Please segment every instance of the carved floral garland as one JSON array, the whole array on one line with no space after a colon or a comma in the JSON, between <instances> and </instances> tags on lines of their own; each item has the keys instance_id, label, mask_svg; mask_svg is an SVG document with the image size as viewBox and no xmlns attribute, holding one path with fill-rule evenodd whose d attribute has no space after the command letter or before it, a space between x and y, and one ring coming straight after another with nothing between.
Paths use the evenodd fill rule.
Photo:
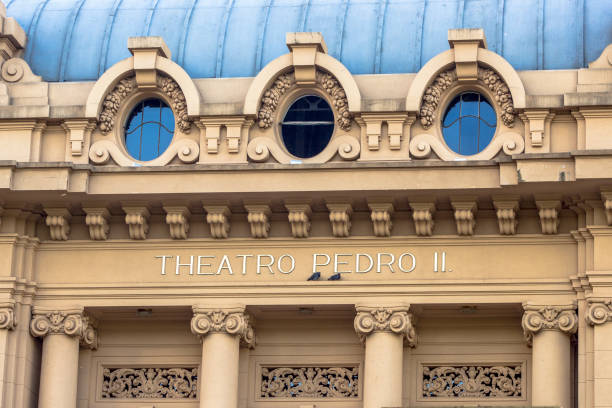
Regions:
<instances>
[{"instance_id":1,"label":"carved floral garland","mask_svg":"<svg viewBox=\"0 0 612 408\"><path fill-rule=\"evenodd\" d=\"M295 77L294 72L289 72L278 76L271 86L264 92L257 117L259 127L264 129L272 126L273 122L274 113L277 109L282 96L291 88L295 85ZM334 107L338 114L337 122L341 129L346 131L350 130L352 117L348 110L348 101L344 90L338 81L333 75L320 71L316 71L316 85L324 90L332 98Z\"/></svg>"},{"instance_id":2,"label":"carved floral garland","mask_svg":"<svg viewBox=\"0 0 612 408\"><path fill-rule=\"evenodd\" d=\"M486 398L490 399L522 396L522 369L520 365L511 366L432 366L423 368L423 383L422 396L429 399L442 397L451 398Z\"/></svg>"},{"instance_id":3,"label":"carved floral garland","mask_svg":"<svg viewBox=\"0 0 612 408\"><path fill-rule=\"evenodd\" d=\"M421 104L420 115L420 119L422 126L426 129L430 128L433 124L440 101L441 97L444 93L457 79L456 72L454 68L441 73L436 77L431 85L426 88ZM485 69L479 67L477 75L479 80L483 82L488 89L494 93L496 102L502 110L501 117L504 124L508 127L514 127L515 112L512 97L509 88L499 75L491 69Z\"/></svg>"},{"instance_id":4,"label":"carved floral garland","mask_svg":"<svg viewBox=\"0 0 612 408\"><path fill-rule=\"evenodd\" d=\"M102 399L156 399L160 398L169 399L197 399L198 368L105 368L103 372Z\"/></svg>"},{"instance_id":5,"label":"carved floral garland","mask_svg":"<svg viewBox=\"0 0 612 408\"><path fill-rule=\"evenodd\" d=\"M99 117L99 127L102 133L107 134L112 131L121 105L125 99L136 91L137 87L135 77L133 76L121 80L110 93L108 93L103 102L103 109ZM188 117L186 99L179 85L172 79L166 76L157 74L157 86L171 101L171 107L176 117L176 124L183 132L188 133L191 127L191 122Z\"/></svg>"},{"instance_id":6,"label":"carved floral garland","mask_svg":"<svg viewBox=\"0 0 612 408\"><path fill-rule=\"evenodd\" d=\"M359 396L359 372L358 367L264 367L262 371L260 397L265 398L355 398Z\"/></svg>"}]
</instances>

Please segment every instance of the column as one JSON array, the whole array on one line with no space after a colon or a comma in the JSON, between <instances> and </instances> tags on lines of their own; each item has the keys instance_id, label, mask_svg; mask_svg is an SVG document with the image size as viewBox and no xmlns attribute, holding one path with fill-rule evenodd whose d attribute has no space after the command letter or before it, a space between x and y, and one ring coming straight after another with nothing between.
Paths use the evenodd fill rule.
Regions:
<instances>
[{"instance_id":1,"label":"column","mask_svg":"<svg viewBox=\"0 0 612 408\"><path fill-rule=\"evenodd\" d=\"M80 344L92 348L97 347L97 333L90 318L84 315L82 307L75 307L67 309L55 309L34 307L32 312L33 316L30 326L30 330L33 336L43 338L38 408L76 408L77 396L78 363L79 349Z\"/></svg>"},{"instance_id":2,"label":"column","mask_svg":"<svg viewBox=\"0 0 612 408\"><path fill-rule=\"evenodd\" d=\"M532 346L532 406L536 407L545 406L565 408L572 408L571 393L570 348L570 335L577 331L578 321L574 305L564 305L546 306L527 303L523 305L525 311L522 320L522 325L526 339Z\"/></svg>"},{"instance_id":3,"label":"column","mask_svg":"<svg viewBox=\"0 0 612 408\"><path fill-rule=\"evenodd\" d=\"M9 343L9 332L15 329L16 325L16 321L14 313L14 302L4 302L0 304L0 406L4 406L7 405L6 397L10 392L9 388L14 385L14 380L10 375L12 371L10 366L15 363L10 358L11 351Z\"/></svg>"},{"instance_id":4,"label":"column","mask_svg":"<svg viewBox=\"0 0 612 408\"><path fill-rule=\"evenodd\" d=\"M200 408L237 408L238 401L239 356L240 345L252 348L256 342L253 328L250 322L250 317L245 312L244 306L219 307L193 306L194 315L191 322L191 331L202 340L202 360L199 377L200 389Z\"/></svg>"},{"instance_id":5,"label":"column","mask_svg":"<svg viewBox=\"0 0 612 408\"><path fill-rule=\"evenodd\" d=\"M355 330L365 345L365 359L363 373L363 408L372 408L401 407L403 394L403 351L404 343L412 347L416 346L416 336L412 321L412 315L408 313L409 305L383 306L356 305L357 314L354 321Z\"/></svg>"},{"instance_id":6,"label":"column","mask_svg":"<svg viewBox=\"0 0 612 408\"><path fill-rule=\"evenodd\" d=\"M612 298L592 298L588 300L588 306L586 320L593 328L593 377L593 394L592 399L594 408L612 408L612 324L608 324L612 321Z\"/></svg>"}]
</instances>

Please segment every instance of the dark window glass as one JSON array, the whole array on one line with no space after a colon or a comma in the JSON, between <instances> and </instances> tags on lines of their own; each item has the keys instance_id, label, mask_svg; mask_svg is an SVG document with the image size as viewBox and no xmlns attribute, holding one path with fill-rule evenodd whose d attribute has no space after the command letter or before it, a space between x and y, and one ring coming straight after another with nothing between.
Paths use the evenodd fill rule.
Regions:
<instances>
[{"instance_id":1,"label":"dark window glass","mask_svg":"<svg viewBox=\"0 0 612 408\"><path fill-rule=\"evenodd\" d=\"M332 110L325 100L316 96L304 96L294 102L287 112L282 122L282 137L286 148L293 155L300 158L310 158L322 152L328 144L331 138L334 128L334 118Z\"/></svg>"},{"instance_id":2,"label":"dark window glass","mask_svg":"<svg viewBox=\"0 0 612 408\"><path fill-rule=\"evenodd\" d=\"M159 99L147 99L138 103L131 113L127 121L125 129L125 141L127 150L130 155L136 159L142 161L150 161L160 156L168 147L174 134L175 122L173 113L170 107L163 101Z\"/></svg>"},{"instance_id":3,"label":"dark window glass","mask_svg":"<svg viewBox=\"0 0 612 408\"><path fill-rule=\"evenodd\" d=\"M471 92L467 92L459 95L452 100L447 109L443 119L442 128L443 136L450 149L462 155L473 155L478 153L485 149L491 141L495 132L497 119L495 111L489 102L480 94Z\"/></svg>"}]
</instances>

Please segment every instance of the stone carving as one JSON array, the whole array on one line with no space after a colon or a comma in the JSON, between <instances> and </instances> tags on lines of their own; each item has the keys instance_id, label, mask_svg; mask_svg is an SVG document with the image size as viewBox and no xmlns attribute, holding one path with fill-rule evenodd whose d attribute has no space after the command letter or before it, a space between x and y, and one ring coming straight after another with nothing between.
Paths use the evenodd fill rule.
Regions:
<instances>
[{"instance_id":1,"label":"stone carving","mask_svg":"<svg viewBox=\"0 0 612 408\"><path fill-rule=\"evenodd\" d=\"M508 127L514 127L515 113L512 97L509 88L497 73L491 69L478 68L478 79L484 83L488 88L488 89L494 93L496 102L501 109L501 117L504 124Z\"/></svg>"},{"instance_id":2,"label":"stone carving","mask_svg":"<svg viewBox=\"0 0 612 408\"><path fill-rule=\"evenodd\" d=\"M499 232L503 235L512 235L516 234L516 228L518 224L517 211L518 213L519 205L518 200L494 200L494 204L498 221Z\"/></svg>"},{"instance_id":3,"label":"stone carving","mask_svg":"<svg viewBox=\"0 0 612 408\"><path fill-rule=\"evenodd\" d=\"M453 207L455 220L456 222L457 234L463 236L471 236L474 232L474 228L476 224L475 215L477 208L477 203L474 201L452 201L451 203Z\"/></svg>"},{"instance_id":4,"label":"stone carving","mask_svg":"<svg viewBox=\"0 0 612 408\"><path fill-rule=\"evenodd\" d=\"M177 156L182 163L194 163L198 158L200 153L199 144L190 139L183 138L181 139L174 139L164 153L155 159L147 162L147 166L162 166L168 164ZM99 140L92 145L89 150L89 159L96 164L106 164L111 157L120 166L135 166L134 159L126 154L113 141L107 140Z\"/></svg>"},{"instance_id":5,"label":"stone carving","mask_svg":"<svg viewBox=\"0 0 612 408\"><path fill-rule=\"evenodd\" d=\"M361 148L360 141L355 137L347 134L341 135L333 136L326 148L320 153L312 158L304 159L303 162L314 163L324 163L330 160L337 154L344 160L349 161L354 160L359 156ZM296 159L287 153L284 148L276 141L267 137L256 137L249 142L247 146L247 153L250 160L257 162L264 162L268 160L271 154L279 163L289 164Z\"/></svg>"},{"instance_id":6,"label":"stone carving","mask_svg":"<svg viewBox=\"0 0 612 408\"><path fill-rule=\"evenodd\" d=\"M609 321L612 321L612 299L588 299L589 305L586 318L587 322L591 325L596 325L603 324Z\"/></svg>"},{"instance_id":7,"label":"stone carving","mask_svg":"<svg viewBox=\"0 0 612 408\"><path fill-rule=\"evenodd\" d=\"M456 71L454 68L440 73L426 89L421 102L420 117L421 123L424 128L428 129L433 125L442 95L457 79ZM495 99L501 110L501 117L504 124L509 127L513 127L516 113L514 107L511 93L507 85L497 73L491 69L479 67L477 76L480 81L495 95Z\"/></svg>"},{"instance_id":8,"label":"stone carving","mask_svg":"<svg viewBox=\"0 0 612 408\"><path fill-rule=\"evenodd\" d=\"M98 345L98 340L97 321L92 317L88 315L83 315L82 322L83 320L83 328L82 333L80 339L80 346L86 348L93 350L97 349Z\"/></svg>"},{"instance_id":9,"label":"stone carving","mask_svg":"<svg viewBox=\"0 0 612 408\"><path fill-rule=\"evenodd\" d=\"M67 208L46 208L45 211L47 215L44 223L49 227L51 240L58 241L68 240L70 232L70 223L71 215Z\"/></svg>"},{"instance_id":10,"label":"stone carving","mask_svg":"<svg viewBox=\"0 0 612 408\"><path fill-rule=\"evenodd\" d=\"M357 314L354 320L354 328L363 343L367 336L374 332L391 332L402 336L406 344L411 347L415 347L417 342L416 333L412 321L412 314L408 313L408 307L404 306L394 307L380 307L356 306Z\"/></svg>"},{"instance_id":11,"label":"stone carving","mask_svg":"<svg viewBox=\"0 0 612 408\"><path fill-rule=\"evenodd\" d=\"M147 207L141 206L123 206L123 210L126 214L125 221L128 226L130 238L134 240L145 240L149 231L148 218L150 217L150 213Z\"/></svg>"},{"instance_id":12,"label":"stone carving","mask_svg":"<svg viewBox=\"0 0 612 408\"><path fill-rule=\"evenodd\" d=\"M110 215L108 209L104 208L83 208L83 209L87 215L85 221L89 229L90 237L93 240L107 240L110 229L109 223Z\"/></svg>"},{"instance_id":13,"label":"stone carving","mask_svg":"<svg viewBox=\"0 0 612 408\"><path fill-rule=\"evenodd\" d=\"M573 334L577 331L578 321L574 305L558 306L550 306L530 305L528 304L523 306L525 311L522 318L522 326L526 340L531 346L534 335L543 330L559 330L566 334Z\"/></svg>"},{"instance_id":14,"label":"stone carving","mask_svg":"<svg viewBox=\"0 0 612 408\"><path fill-rule=\"evenodd\" d=\"M612 225L612 191L603 191L602 190L601 195L603 201L604 207L606 213L607 223L608 225Z\"/></svg>"},{"instance_id":15,"label":"stone carving","mask_svg":"<svg viewBox=\"0 0 612 408\"><path fill-rule=\"evenodd\" d=\"M351 222L352 206L347 203L327 203L328 210L330 211L329 216L330 221L332 228L332 233L334 237L346 237L350 236Z\"/></svg>"},{"instance_id":16,"label":"stone carving","mask_svg":"<svg viewBox=\"0 0 612 408\"><path fill-rule=\"evenodd\" d=\"M320 86L332 97L333 103L337 113L337 122L340 128L345 131L349 131L351 127L352 116L348 110L348 101L344 90L336 78L332 75L321 71L316 71L316 83Z\"/></svg>"},{"instance_id":17,"label":"stone carving","mask_svg":"<svg viewBox=\"0 0 612 408\"><path fill-rule=\"evenodd\" d=\"M107 94L104 100L102 112L100 114L98 119L100 131L104 134L111 132L115 124L116 117L122 102L137 89L136 84L135 77L131 76L123 79L114 87L112 91Z\"/></svg>"},{"instance_id":18,"label":"stone carving","mask_svg":"<svg viewBox=\"0 0 612 408\"><path fill-rule=\"evenodd\" d=\"M310 220L311 210L310 205L306 204L285 204L285 206L289 212L288 217L289 222L291 226L292 234L294 238L308 238L311 225Z\"/></svg>"},{"instance_id":19,"label":"stone carving","mask_svg":"<svg viewBox=\"0 0 612 408\"><path fill-rule=\"evenodd\" d=\"M210 227L211 235L213 238L218 239L228 238L230 230L230 225L229 218L231 214L229 207L225 206L204 206L207 213L206 220Z\"/></svg>"},{"instance_id":20,"label":"stone carving","mask_svg":"<svg viewBox=\"0 0 612 408\"><path fill-rule=\"evenodd\" d=\"M491 366L483 365L472 365L470 366L424 366L422 373L422 396L427 399L440 398L484 398L491 399L523 396L522 381L522 365Z\"/></svg>"},{"instance_id":21,"label":"stone carving","mask_svg":"<svg viewBox=\"0 0 612 408\"><path fill-rule=\"evenodd\" d=\"M198 369L190 367L170 368L159 368L148 367L144 368L103 368L101 395L102 399L197 399Z\"/></svg>"},{"instance_id":22,"label":"stone carving","mask_svg":"<svg viewBox=\"0 0 612 408\"><path fill-rule=\"evenodd\" d=\"M387 237L391 236L392 224L391 217L394 210L393 204L389 203L368 203L371 211L371 219L373 226L373 231L375 236L380 237Z\"/></svg>"},{"instance_id":23,"label":"stone carving","mask_svg":"<svg viewBox=\"0 0 612 408\"><path fill-rule=\"evenodd\" d=\"M269 218L271 214L270 209L268 205L244 205L248 212L247 218L250 225L251 233L252 238L267 238L270 230L270 225Z\"/></svg>"},{"instance_id":24,"label":"stone carving","mask_svg":"<svg viewBox=\"0 0 612 408\"><path fill-rule=\"evenodd\" d=\"M558 217L561 206L560 200L537 200L536 203L538 208L538 212L540 219L542 234L556 234L560 221L559 217Z\"/></svg>"},{"instance_id":25,"label":"stone carving","mask_svg":"<svg viewBox=\"0 0 612 408\"><path fill-rule=\"evenodd\" d=\"M82 346L93 349L97 348L97 332L94 319L83 313L82 309L53 310L40 308L33 309L33 316L30 325L30 331L33 337L44 337L51 334L61 334L73 337L78 337Z\"/></svg>"},{"instance_id":26,"label":"stone carving","mask_svg":"<svg viewBox=\"0 0 612 408\"><path fill-rule=\"evenodd\" d=\"M172 79L158 73L157 78L157 86L170 100L172 109L176 119L176 123L180 130L185 133L189 133L191 128L191 122L188 117L186 99L179 85Z\"/></svg>"},{"instance_id":27,"label":"stone carving","mask_svg":"<svg viewBox=\"0 0 612 408\"><path fill-rule=\"evenodd\" d=\"M189 218L191 214L188 208L184 206L164 206L164 210L167 212L166 218L166 222L169 227L169 232L172 239L187 239L188 234L189 230Z\"/></svg>"},{"instance_id":28,"label":"stone carving","mask_svg":"<svg viewBox=\"0 0 612 408\"><path fill-rule=\"evenodd\" d=\"M422 99L420 111L420 120L424 129L429 129L433 124L436 117L436 113L441 97L446 90L457 80L457 76L454 68L440 73L426 89Z\"/></svg>"},{"instance_id":29,"label":"stone carving","mask_svg":"<svg viewBox=\"0 0 612 408\"><path fill-rule=\"evenodd\" d=\"M411 202L410 205L413 211L413 219L415 224L415 228L417 236L430 236L433 234L433 230L434 224L433 215L435 211L435 205L433 202L427 203Z\"/></svg>"},{"instance_id":30,"label":"stone carving","mask_svg":"<svg viewBox=\"0 0 612 408\"><path fill-rule=\"evenodd\" d=\"M194 315L191 321L191 330L193 334L201 338L211 333L225 333L239 336L242 345L249 348L253 348L255 344L255 335L254 330L251 324L251 319L249 315L245 313L243 308L228 308L222 309L206 308L195 306L193 308Z\"/></svg>"},{"instance_id":31,"label":"stone carving","mask_svg":"<svg viewBox=\"0 0 612 408\"><path fill-rule=\"evenodd\" d=\"M41 82L42 78L34 74L26 61L21 58L14 57L9 59L2 64L1 73L2 79L7 82L13 83L18 82L26 83L37 82Z\"/></svg>"},{"instance_id":32,"label":"stone carving","mask_svg":"<svg viewBox=\"0 0 612 408\"><path fill-rule=\"evenodd\" d=\"M422 133L410 139L409 149L411 156L419 159L428 157L433 150L440 159L446 161L452 161L463 157L448 148L448 147L438 136L427 133ZM502 150L506 155L510 155L522 153L525 147L525 143L523 138L520 134L513 132L500 133L500 134L493 138L489 145L479 153L469 156L470 160L488 160L492 159Z\"/></svg>"},{"instance_id":33,"label":"stone carving","mask_svg":"<svg viewBox=\"0 0 612 408\"><path fill-rule=\"evenodd\" d=\"M9 304L5 303L0 305L0 329L4 329L13 330L16 328L17 324L14 311L14 304Z\"/></svg>"},{"instance_id":34,"label":"stone carving","mask_svg":"<svg viewBox=\"0 0 612 408\"><path fill-rule=\"evenodd\" d=\"M268 128L272 126L274 122L274 114L278 106L282 96L291 88L296 86L295 73L293 71L279 75L269 88L264 93L261 101L261 105L257 115L259 128ZM316 75L316 85L324 90L332 99L332 104L336 111L337 115L337 122L340 128L346 131L350 131L352 116L348 110L348 101L344 90L337 79L332 75L323 71L317 70Z\"/></svg>"},{"instance_id":35,"label":"stone carving","mask_svg":"<svg viewBox=\"0 0 612 408\"><path fill-rule=\"evenodd\" d=\"M359 398L359 366L353 367L262 367L260 394L261 398Z\"/></svg>"},{"instance_id":36,"label":"stone carving","mask_svg":"<svg viewBox=\"0 0 612 408\"><path fill-rule=\"evenodd\" d=\"M135 76L131 76L121 80L106 96L103 103L103 109L98 119L100 131L104 134L110 133L114 127L120 107L124 100L136 91L137 87ZM172 79L166 76L157 74L157 88L166 95L171 102L172 109L175 116L176 124L182 132L189 133L191 126L191 122L187 115L186 99L179 85Z\"/></svg>"}]
</instances>

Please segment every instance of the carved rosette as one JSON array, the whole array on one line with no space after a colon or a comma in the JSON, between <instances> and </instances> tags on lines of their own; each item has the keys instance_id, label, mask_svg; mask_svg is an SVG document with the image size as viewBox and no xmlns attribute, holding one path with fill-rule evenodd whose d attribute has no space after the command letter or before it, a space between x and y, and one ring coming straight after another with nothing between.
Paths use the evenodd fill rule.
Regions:
<instances>
[{"instance_id":1,"label":"carved rosette","mask_svg":"<svg viewBox=\"0 0 612 408\"><path fill-rule=\"evenodd\" d=\"M295 73L292 71L278 76L272 84L264 93L261 100L261 104L257 116L258 122L258 126L265 129L271 127L274 122L274 114L278 107L282 97L288 90L296 86ZM337 115L337 123L342 130L349 131L351 127L352 117L348 109L348 100L345 92L338 80L333 75L317 69L315 85L320 88L331 97L333 107Z\"/></svg>"},{"instance_id":2,"label":"carved rosette","mask_svg":"<svg viewBox=\"0 0 612 408\"><path fill-rule=\"evenodd\" d=\"M600 325L610 321L612 321L612 299L589 299L588 303L589 303L588 309L586 317L586 321L591 325Z\"/></svg>"},{"instance_id":3,"label":"carved rosette","mask_svg":"<svg viewBox=\"0 0 612 408\"><path fill-rule=\"evenodd\" d=\"M457 81L457 77L455 67L451 69L440 73L426 89L422 99L420 113L420 120L423 127L427 130L433 125L440 102L446 90L450 88ZM514 108L512 96L508 86L503 80L494 70L486 68L479 67L477 75L479 81L485 85L494 95L497 104L501 110L500 114L503 123L508 127L513 127L516 113Z\"/></svg>"},{"instance_id":4,"label":"carved rosette","mask_svg":"<svg viewBox=\"0 0 612 408\"><path fill-rule=\"evenodd\" d=\"M412 314L408 312L408 306L383 307L357 306L357 314L354 320L354 328L363 343L367 336L375 332L385 332L394 333L403 337L405 343L411 347L415 347L417 342L416 332L413 325L413 319Z\"/></svg>"},{"instance_id":5,"label":"carved rosette","mask_svg":"<svg viewBox=\"0 0 612 408\"><path fill-rule=\"evenodd\" d=\"M5 304L0 307L0 329L4 329L13 330L16 328L17 324L15 316L14 308L14 304Z\"/></svg>"},{"instance_id":6,"label":"carved rosette","mask_svg":"<svg viewBox=\"0 0 612 408\"><path fill-rule=\"evenodd\" d=\"M526 340L531 346L534 335L544 330L558 330L568 335L574 334L577 330L578 320L574 305L552 306L528 305L524 305L524 313L522 319L522 326Z\"/></svg>"},{"instance_id":7,"label":"carved rosette","mask_svg":"<svg viewBox=\"0 0 612 408\"><path fill-rule=\"evenodd\" d=\"M61 334L73 337L78 337L82 346L93 349L97 348L97 332L93 318L84 314L82 309L77 308L73 309L59 310L52 310L40 308L34 308L30 328L32 336L37 337L45 337L48 335Z\"/></svg>"},{"instance_id":8,"label":"carved rosette","mask_svg":"<svg viewBox=\"0 0 612 408\"><path fill-rule=\"evenodd\" d=\"M241 344L245 347L252 348L255 346L255 334L251 322L251 317L244 312L244 308L240 307L218 309L195 306L193 308L194 315L191 321L191 329L192 333L201 339L211 333L224 333L239 336Z\"/></svg>"}]
</instances>

